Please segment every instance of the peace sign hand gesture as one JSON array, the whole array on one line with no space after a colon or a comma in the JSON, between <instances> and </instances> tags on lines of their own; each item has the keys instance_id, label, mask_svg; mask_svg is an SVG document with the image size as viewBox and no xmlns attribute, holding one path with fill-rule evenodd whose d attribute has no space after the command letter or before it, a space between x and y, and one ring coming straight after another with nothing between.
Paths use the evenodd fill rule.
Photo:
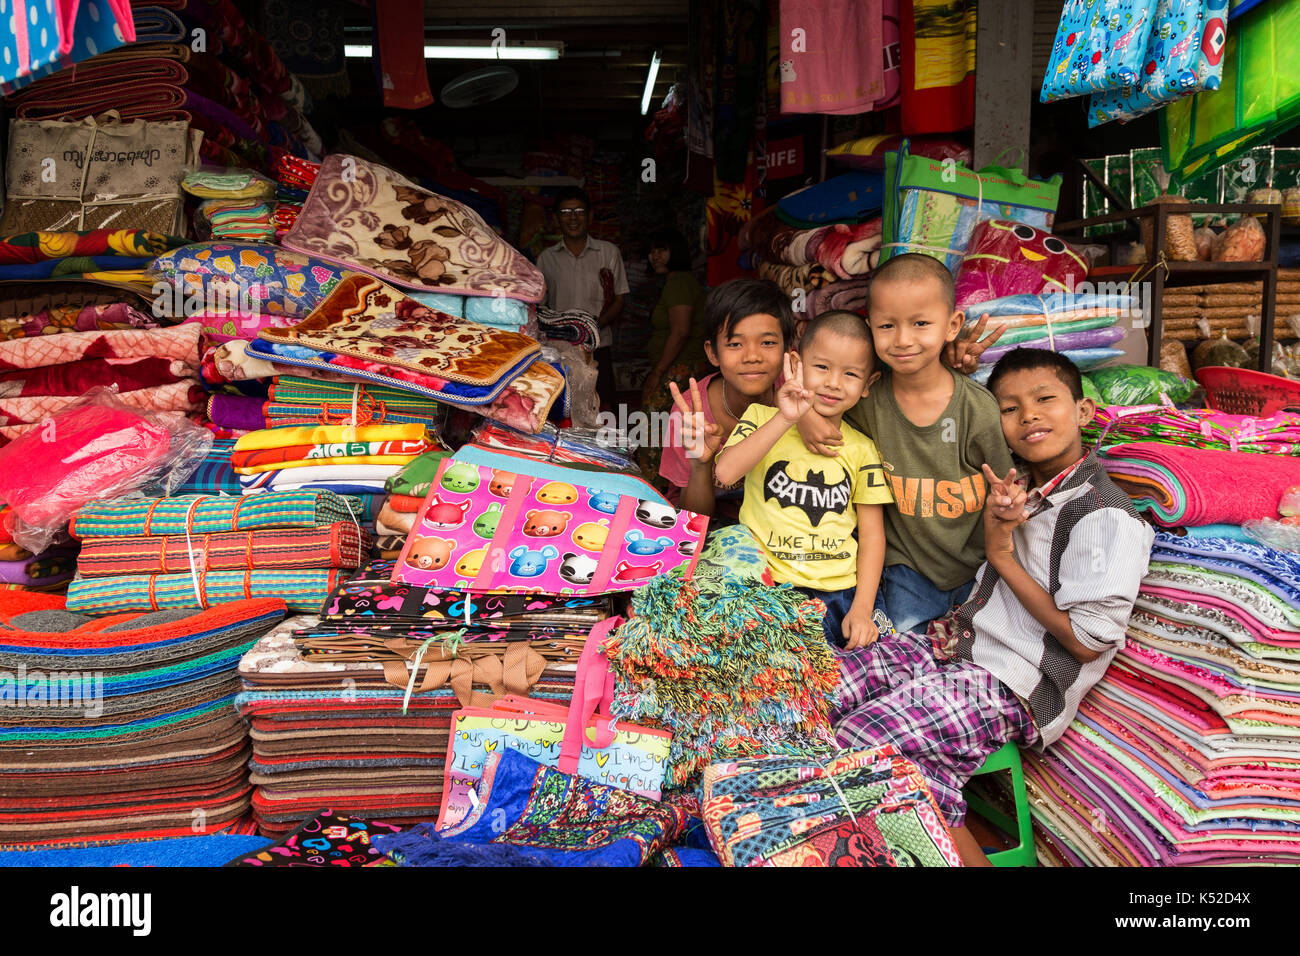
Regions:
<instances>
[{"instance_id":1,"label":"peace sign hand gesture","mask_svg":"<svg viewBox=\"0 0 1300 956\"><path fill-rule=\"evenodd\" d=\"M813 393L803 387L801 363L794 353L786 352L783 358L784 383L776 395L776 400L779 414L790 424L796 424L812 407Z\"/></svg>"},{"instance_id":2,"label":"peace sign hand gesture","mask_svg":"<svg viewBox=\"0 0 1300 956\"><path fill-rule=\"evenodd\" d=\"M1028 492L1016 482L1017 473L1015 467L1011 468L1004 478L999 478L986 462L981 468L989 485L985 508L986 512L990 510L997 521L1012 523L1013 527L1026 520L1025 507Z\"/></svg>"},{"instance_id":3,"label":"peace sign hand gesture","mask_svg":"<svg viewBox=\"0 0 1300 956\"><path fill-rule=\"evenodd\" d=\"M703 409L703 399L697 380L692 377L689 381L691 400L689 405L675 382L669 382L669 388L675 408L682 414L682 439L686 457L704 464L712 460L721 446L722 431L718 424L706 421Z\"/></svg>"}]
</instances>

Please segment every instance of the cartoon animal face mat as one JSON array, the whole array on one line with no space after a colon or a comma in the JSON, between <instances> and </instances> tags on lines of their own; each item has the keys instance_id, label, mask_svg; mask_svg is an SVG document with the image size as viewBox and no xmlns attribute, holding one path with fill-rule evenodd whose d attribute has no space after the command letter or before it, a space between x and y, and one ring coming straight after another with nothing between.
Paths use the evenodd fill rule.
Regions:
<instances>
[{"instance_id":1,"label":"cartoon animal face mat","mask_svg":"<svg viewBox=\"0 0 1300 956\"><path fill-rule=\"evenodd\" d=\"M708 523L707 517L679 511L664 503L584 486L578 481L555 480L514 473L445 458L420 511L419 518L404 551L393 570L393 582L430 588L516 591L558 595L603 593L634 588L681 565L693 565Z\"/></svg>"}]
</instances>

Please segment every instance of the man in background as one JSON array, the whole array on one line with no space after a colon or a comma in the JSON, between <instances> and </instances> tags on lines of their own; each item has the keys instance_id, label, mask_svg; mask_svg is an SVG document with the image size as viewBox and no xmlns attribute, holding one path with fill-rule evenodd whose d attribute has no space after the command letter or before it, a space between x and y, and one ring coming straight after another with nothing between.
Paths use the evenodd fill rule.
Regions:
<instances>
[{"instance_id":1,"label":"man in background","mask_svg":"<svg viewBox=\"0 0 1300 956\"><path fill-rule=\"evenodd\" d=\"M562 241L546 249L538 256L537 265L546 278L546 307L558 311L581 310L597 316L600 334L595 355L598 371L597 390L603 409L612 409L615 403L615 385L612 360L612 327L623 310L628 284L621 255L614 244L591 237L588 232L591 204L586 192L577 187L563 187L556 196L556 213Z\"/></svg>"}]
</instances>

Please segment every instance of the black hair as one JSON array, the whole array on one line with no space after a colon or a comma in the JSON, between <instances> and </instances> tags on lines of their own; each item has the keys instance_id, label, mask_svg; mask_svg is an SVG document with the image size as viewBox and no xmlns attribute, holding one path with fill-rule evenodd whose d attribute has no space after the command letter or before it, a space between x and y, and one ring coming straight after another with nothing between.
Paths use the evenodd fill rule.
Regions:
<instances>
[{"instance_id":1,"label":"black hair","mask_svg":"<svg viewBox=\"0 0 1300 956\"><path fill-rule=\"evenodd\" d=\"M590 211L591 207L591 202L589 196L582 188L575 186L565 186L558 189L554 196L554 208L558 211L560 204L565 201L570 200L577 200L581 202L584 208Z\"/></svg>"},{"instance_id":2,"label":"black hair","mask_svg":"<svg viewBox=\"0 0 1300 956\"><path fill-rule=\"evenodd\" d=\"M868 294L876 284L886 281L904 281L914 283L931 279L940 283L941 293L950 312L955 310L955 286L953 276L943 263L929 255L918 253L908 253L892 257L884 263L872 274Z\"/></svg>"},{"instance_id":3,"label":"black hair","mask_svg":"<svg viewBox=\"0 0 1300 956\"><path fill-rule=\"evenodd\" d=\"M869 348L871 367L874 367L875 357L873 341L870 330L862 316L854 312L846 310L832 310L815 317L804 331L800 341L799 350L801 356L818 333L824 331L843 336L866 343Z\"/></svg>"},{"instance_id":4,"label":"black hair","mask_svg":"<svg viewBox=\"0 0 1300 956\"><path fill-rule=\"evenodd\" d=\"M1084 396L1081 372L1069 358L1062 354L1047 350L1020 347L1005 353L994 366L987 382L988 391L996 393L997 384L1008 374L1039 369L1053 369L1061 381L1068 389L1073 400L1080 401Z\"/></svg>"},{"instance_id":5,"label":"black hair","mask_svg":"<svg viewBox=\"0 0 1300 956\"><path fill-rule=\"evenodd\" d=\"M725 282L709 291L705 306L705 326L706 340L716 346L719 339L730 334L738 321L755 314L768 314L776 318L780 326L784 345L788 346L794 336L794 316L789 297L773 282L761 279L739 278Z\"/></svg>"},{"instance_id":6,"label":"black hair","mask_svg":"<svg viewBox=\"0 0 1300 956\"><path fill-rule=\"evenodd\" d=\"M665 228L654 231L649 238L649 252L658 249L668 249L669 257L667 267L670 272L685 271L691 271L691 255L686 241L678 230L670 228Z\"/></svg>"}]
</instances>

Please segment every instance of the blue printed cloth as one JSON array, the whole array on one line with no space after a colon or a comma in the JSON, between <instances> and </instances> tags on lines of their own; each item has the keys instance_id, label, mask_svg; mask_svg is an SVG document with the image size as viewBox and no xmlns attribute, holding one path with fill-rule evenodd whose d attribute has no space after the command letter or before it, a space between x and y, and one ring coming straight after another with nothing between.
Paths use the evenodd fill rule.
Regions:
<instances>
[{"instance_id":1,"label":"blue printed cloth","mask_svg":"<svg viewBox=\"0 0 1300 956\"><path fill-rule=\"evenodd\" d=\"M1135 85L1139 78L1154 20L1156 0L1069 0L1064 7L1040 94L1040 102L1046 102Z\"/></svg>"},{"instance_id":2,"label":"blue printed cloth","mask_svg":"<svg viewBox=\"0 0 1300 956\"><path fill-rule=\"evenodd\" d=\"M1127 121L1158 109L1174 99L1208 89L1218 89L1221 81L1223 52L1226 44L1226 0L1159 0L1144 62L1136 84L1092 95L1089 113L1089 126L1094 127L1113 120Z\"/></svg>"},{"instance_id":3,"label":"blue printed cloth","mask_svg":"<svg viewBox=\"0 0 1300 956\"><path fill-rule=\"evenodd\" d=\"M515 750L508 749L488 757L478 792L480 804L461 824L437 834L428 825L405 833L375 837L375 845L403 866L447 865L449 856L462 863L461 853L447 853L443 843L468 847L498 845L517 848L534 861L551 866L605 866L626 867L646 865L685 834L689 818L687 811L543 766Z\"/></svg>"}]
</instances>

